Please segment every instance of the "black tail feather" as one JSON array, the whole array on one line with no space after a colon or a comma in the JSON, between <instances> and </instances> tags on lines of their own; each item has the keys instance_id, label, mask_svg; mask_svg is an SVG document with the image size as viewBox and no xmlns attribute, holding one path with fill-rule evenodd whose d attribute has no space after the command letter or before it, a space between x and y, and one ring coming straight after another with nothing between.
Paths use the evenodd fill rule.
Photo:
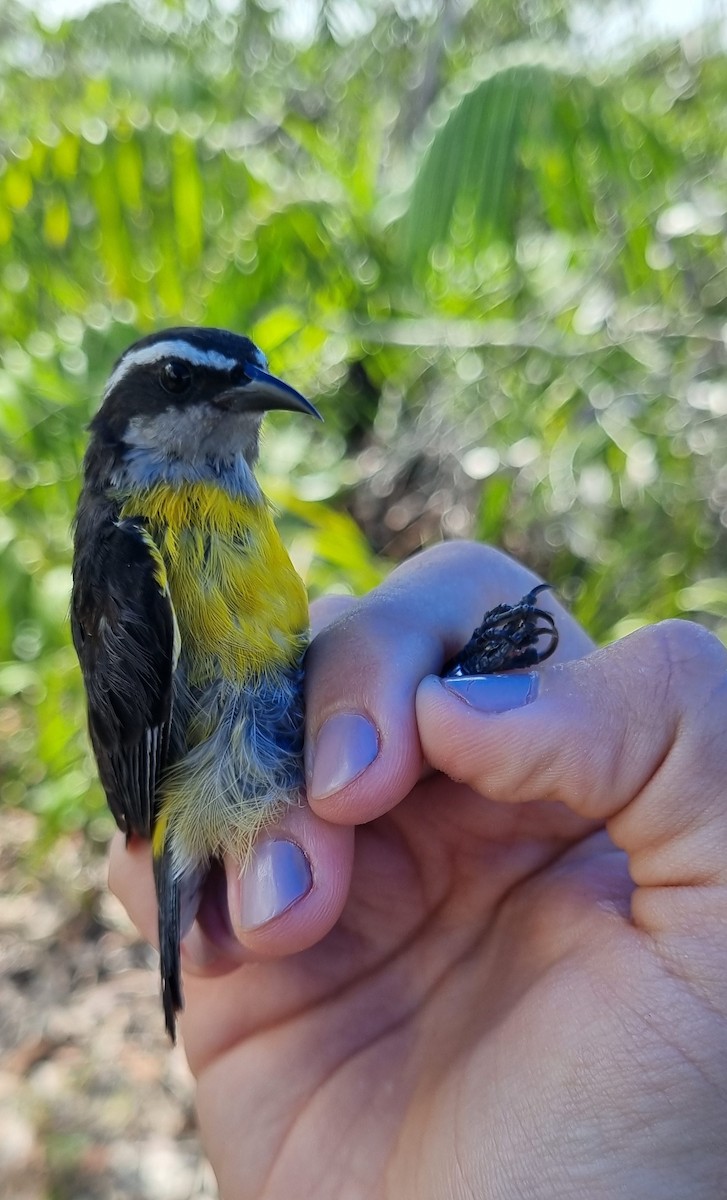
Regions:
<instances>
[{"instance_id":1,"label":"black tail feather","mask_svg":"<svg viewBox=\"0 0 727 1200\"><path fill-rule=\"evenodd\" d=\"M159 915L159 943L162 997L166 1028L172 1042L176 1042L176 1015L183 1007L180 955L180 895L179 882L174 878L168 851L164 850L160 857L154 859L154 873Z\"/></svg>"}]
</instances>

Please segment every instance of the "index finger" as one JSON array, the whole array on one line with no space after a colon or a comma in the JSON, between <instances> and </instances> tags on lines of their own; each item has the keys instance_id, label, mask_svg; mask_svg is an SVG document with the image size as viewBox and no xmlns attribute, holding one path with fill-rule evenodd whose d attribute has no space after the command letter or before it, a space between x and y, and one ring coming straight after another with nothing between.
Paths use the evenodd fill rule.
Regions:
<instances>
[{"instance_id":1,"label":"index finger","mask_svg":"<svg viewBox=\"0 0 727 1200\"><path fill-rule=\"evenodd\" d=\"M423 676L437 672L466 642L485 611L501 603L515 603L540 580L532 572L499 551L474 543L452 542L422 553L395 570L381 587L343 611L313 640L306 662L306 760L309 806L331 823L358 824L373 820L399 803L417 783L424 765L415 718L415 693ZM553 661L575 659L593 650L592 641L552 595L542 605L555 613L561 639Z\"/></svg>"}]
</instances>

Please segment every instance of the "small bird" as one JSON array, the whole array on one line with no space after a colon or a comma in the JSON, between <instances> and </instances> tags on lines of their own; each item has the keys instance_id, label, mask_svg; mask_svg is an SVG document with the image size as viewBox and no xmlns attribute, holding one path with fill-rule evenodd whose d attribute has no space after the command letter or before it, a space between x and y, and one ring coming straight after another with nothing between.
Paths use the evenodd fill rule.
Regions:
<instances>
[{"instance_id":1,"label":"small bird","mask_svg":"<svg viewBox=\"0 0 727 1200\"><path fill-rule=\"evenodd\" d=\"M201 887L212 861L228 853L242 863L260 829L301 796L303 723L302 662L308 639L308 610L305 589L282 544L267 502L254 475L263 413L277 408L321 417L302 395L269 373L264 355L248 338L221 329L180 326L138 340L117 360L92 423L75 526L71 627L87 693L89 732L107 802L121 831L151 840L158 907L162 997L167 1030L174 1041L177 1012L183 1007L179 942L193 919Z\"/></svg>"}]
</instances>

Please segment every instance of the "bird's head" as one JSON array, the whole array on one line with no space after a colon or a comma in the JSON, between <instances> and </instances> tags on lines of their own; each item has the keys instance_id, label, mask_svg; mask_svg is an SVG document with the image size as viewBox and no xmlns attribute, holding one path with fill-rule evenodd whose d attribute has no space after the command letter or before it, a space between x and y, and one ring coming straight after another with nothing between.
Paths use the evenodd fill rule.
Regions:
<instances>
[{"instance_id":1,"label":"bird's head","mask_svg":"<svg viewBox=\"0 0 727 1200\"><path fill-rule=\"evenodd\" d=\"M263 354L248 338L217 328L179 327L154 333L134 343L118 358L107 384L101 407L90 425L94 436L118 458L131 454L193 466L202 462L226 462L241 454L251 468L257 460L260 424L265 412L276 408L320 416L314 406L290 386L270 374Z\"/></svg>"}]
</instances>

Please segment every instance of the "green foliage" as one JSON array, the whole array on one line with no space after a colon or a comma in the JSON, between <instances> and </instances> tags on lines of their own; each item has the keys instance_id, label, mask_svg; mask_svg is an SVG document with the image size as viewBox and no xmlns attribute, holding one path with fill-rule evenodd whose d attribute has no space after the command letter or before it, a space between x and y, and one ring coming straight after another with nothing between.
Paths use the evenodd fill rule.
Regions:
<instances>
[{"instance_id":1,"label":"green foliage","mask_svg":"<svg viewBox=\"0 0 727 1200\"><path fill-rule=\"evenodd\" d=\"M673 164L655 129L629 106L634 97L618 90L618 75L599 85L583 74L555 68L546 62L518 61L496 69L459 100L443 126L436 132L417 177L405 220L409 256L414 265L425 261L434 246L463 230L471 251L498 240L514 248L526 224L564 232L570 236L607 234L616 223L622 243L620 261L627 285L650 282L650 270L644 259L643 227L663 195Z\"/></svg>"},{"instance_id":2,"label":"green foliage","mask_svg":"<svg viewBox=\"0 0 727 1200\"><path fill-rule=\"evenodd\" d=\"M393 559L442 534L485 537L524 557L560 589L598 639L669 615L693 615L727 632L724 560L727 515L724 338L727 320L724 58L667 46L599 70L564 58L567 5L543 2L515 7L493 0L469 6L426 4L408 17L394 7L356 6L324 6L307 39L294 44L282 9L259 6L112 3L52 30L12 3L0 17L0 98L5 116L0 155L0 766L4 800L41 811L47 836L82 823L102 835L108 828L86 748L80 683L67 632L71 520L87 423L114 357L139 333L164 324L206 322L246 331L263 346L275 370L315 397L327 420L322 431L276 415L267 425L263 470L295 561L311 590L363 591L376 585Z\"/></svg>"}]
</instances>

